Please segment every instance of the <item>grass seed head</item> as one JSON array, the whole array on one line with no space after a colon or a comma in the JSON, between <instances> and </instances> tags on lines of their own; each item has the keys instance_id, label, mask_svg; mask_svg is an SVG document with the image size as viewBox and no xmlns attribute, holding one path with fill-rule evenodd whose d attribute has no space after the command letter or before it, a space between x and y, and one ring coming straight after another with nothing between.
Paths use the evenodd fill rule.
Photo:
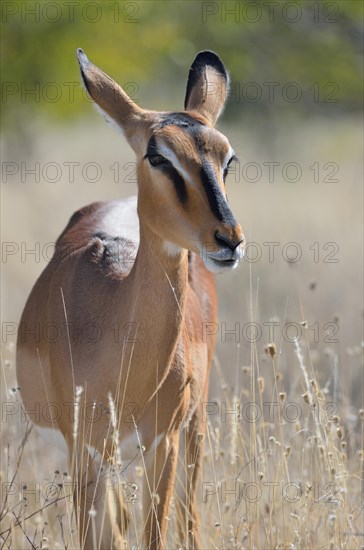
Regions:
<instances>
[{"instance_id":1,"label":"grass seed head","mask_svg":"<svg viewBox=\"0 0 364 550\"><path fill-rule=\"evenodd\" d=\"M310 399L310 394L309 396L308 392L305 392L302 396L302 397L307 404L310 404L311 400Z\"/></svg>"},{"instance_id":2,"label":"grass seed head","mask_svg":"<svg viewBox=\"0 0 364 550\"><path fill-rule=\"evenodd\" d=\"M159 494L153 492L152 495L152 501L154 505L159 505L160 503L160 498Z\"/></svg>"},{"instance_id":3,"label":"grass seed head","mask_svg":"<svg viewBox=\"0 0 364 550\"><path fill-rule=\"evenodd\" d=\"M265 352L273 359L277 353L277 349L275 343L273 342L270 343L269 342L265 349Z\"/></svg>"}]
</instances>

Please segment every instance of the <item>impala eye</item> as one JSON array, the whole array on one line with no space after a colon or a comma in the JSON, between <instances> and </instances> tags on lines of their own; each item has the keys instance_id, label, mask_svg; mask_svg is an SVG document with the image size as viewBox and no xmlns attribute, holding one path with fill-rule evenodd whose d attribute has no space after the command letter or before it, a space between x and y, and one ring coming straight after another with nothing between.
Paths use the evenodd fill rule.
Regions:
<instances>
[{"instance_id":1,"label":"impala eye","mask_svg":"<svg viewBox=\"0 0 364 550\"><path fill-rule=\"evenodd\" d=\"M238 162L238 159L236 155L234 154L230 159L227 164L223 171L223 176L224 182L228 174L230 165L233 162Z\"/></svg>"},{"instance_id":2,"label":"impala eye","mask_svg":"<svg viewBox=\"0 0 364 550\"><path fill-rule=\"evenodd\" d=\"M157 154L153 155L150 155L147 157L151 166L154 167L163 166L161 165L166 165L170 164L170 161L161 155Z\"/></svg>"}]
</instances>

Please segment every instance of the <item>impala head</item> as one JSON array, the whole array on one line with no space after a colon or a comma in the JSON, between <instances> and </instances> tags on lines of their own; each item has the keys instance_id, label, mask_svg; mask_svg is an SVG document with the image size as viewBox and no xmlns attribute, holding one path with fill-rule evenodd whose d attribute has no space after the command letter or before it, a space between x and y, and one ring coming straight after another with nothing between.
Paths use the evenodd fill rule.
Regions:
<instances>
[{"instance_id":1,"label":"impala head","mask_svg":"<svg viewBox=\"0 0 364 550\"><path fill-rule=\"evenodd\" d=\"M138 209L141 220L166 241L166 250L171 254L177 253L181 247L200 254L207 268L211 271L219 272L235 268L243 255L244 235L227 202L225 187L225 180L230 163L237 159L226 137L214 128L226 101L229 82L227 73L221 60L215 53L207 51L198 54L190 69L183 112L158 112L142 109L132 101L119 85L89 61L80 48L77 52L83 81L88 93L107 118L120 127L137 156L138 191Z\"/></svg>"}]
</instances>

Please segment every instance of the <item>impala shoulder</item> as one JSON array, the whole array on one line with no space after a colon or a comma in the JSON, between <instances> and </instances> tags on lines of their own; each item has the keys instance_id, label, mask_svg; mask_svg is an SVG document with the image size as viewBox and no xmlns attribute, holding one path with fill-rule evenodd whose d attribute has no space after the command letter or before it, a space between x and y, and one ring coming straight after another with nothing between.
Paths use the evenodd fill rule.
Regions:
<instances>
[{"instance_id":1,"label":"impala shoulder","mask_svg":"<svg viewBox=\"0 0 364 550\"><path fill-rule=\"evenodd\" d=\"M102 231L94 234L84 252L86 259L93 264L97 265L104 274L113 277L118 278L129 273L135 261L137 251L137 247L135 242L119 236L114 236Z\"/></svg>"},{"instance_id":2,"label":"impala shoulder","mask_svg":"<svg viewBox=\"0 0 364 550\"><path fill-rule=\"evenodd\" d=\"M99 202L95 202L83 207L82 207L72 214L67 225L58 238L56 242L56 246L61 246L63 240L69 233L73 229L83 220L87 219L92 219L93 215L99 210L100 210L105 203L100 201Z\"/></svg>"},{"instance_id":3,"label":"impala shoulder","mask_svg":"<svg viewBox=\"0 0 364 550\"><path fill-rule=\"evenodd\" d=\"M82 256L87 260L98 265L105 271L129 272L134 261L139 244L139 226L136 205L136 197L130 197L129 199L118 201L95 202L76 211L71 217L66 227L56 242L55 260L62 261L65 257L70 258Z\"/></svg>"}]
</instances>

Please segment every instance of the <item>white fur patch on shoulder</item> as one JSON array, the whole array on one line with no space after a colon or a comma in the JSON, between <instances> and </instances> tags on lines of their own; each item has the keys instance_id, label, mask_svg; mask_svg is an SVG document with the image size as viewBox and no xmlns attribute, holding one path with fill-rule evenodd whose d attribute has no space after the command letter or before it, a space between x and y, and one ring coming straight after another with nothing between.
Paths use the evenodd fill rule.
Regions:
<instances>
[{"instance_id":1,"label":"white fur patch on shoulder","mask_svg":"<svg viewBox=\"0 0 364 550\"><path fill-rule=\"evenodd\" d=\"M137 212L137 196L132 196L124 200L118 201L114 201L111 208L108 207L107 215L103 217L101 229L110 235L119 236L134 242L137 246L139 243L139 220Z\"/></svg>"}]
</instances>

